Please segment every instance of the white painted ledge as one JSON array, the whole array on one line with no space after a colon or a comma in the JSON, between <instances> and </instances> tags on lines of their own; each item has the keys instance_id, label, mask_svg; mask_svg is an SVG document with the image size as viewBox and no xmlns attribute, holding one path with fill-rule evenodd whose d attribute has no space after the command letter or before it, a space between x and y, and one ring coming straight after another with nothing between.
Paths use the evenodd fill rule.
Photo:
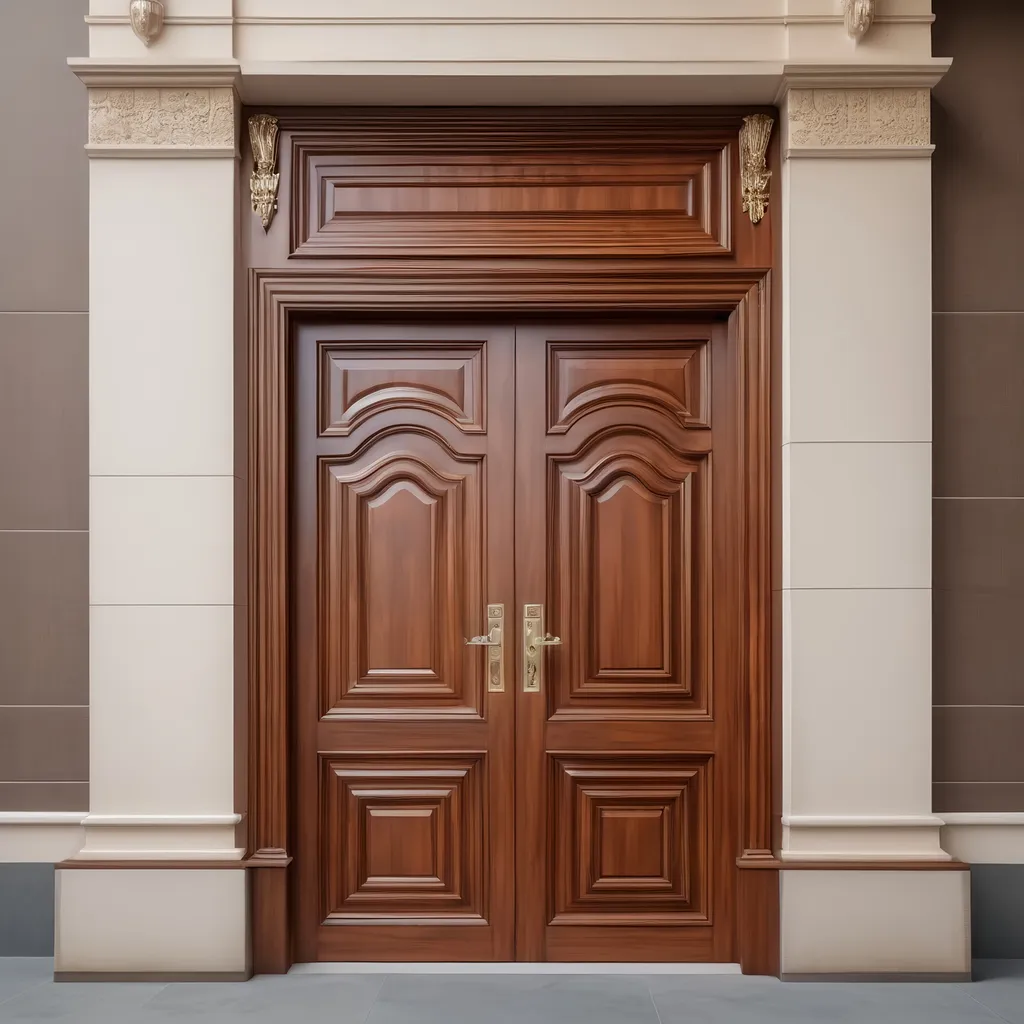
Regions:
<instances>
[{"instance_id":1,"label":"white painted ledge","mask_svg":"<svg viewBox=\"0 0 1024 1024\"><path fill-rule=\"evenodd\" d=\"M83 845L85 833L81 824L52 821L25 821L26 815L18 813L18 821L8 819L0 820L0 863L57 863L75 855Z\"/></svg>"},{"instance_id":2,"label":"white painted ledge","mask_svg":"<svg viewBox=\"0 0 1024 1024\"><path fill-rule=\"evenodd\" d=\"M941 847L940 835L943 819L933 815L843 816L786 815L782 817L783 841L780 858L784 860L924 860L949 861L952 856Z\"/></svg>"},{"instance_id":3,"label":"white painted ledge","mask_svg":"<svg viewBox=\"0 0 1024 1024\"><path fill-rule=\"evenodd\" d=\"M1015 812L999 813L968 813L958 812L942 814L945 824L941 831L943 848L949 851L952 856L967 863L984 864L1024 864L1024 813Z\"/></svg>"},{"instance_id":4,"label":"white painted ledge","mask_svg":"<svg viewBox=\"0 0 1024 1024\"><path fill-rule=\"evenodd\" d=\"M36 812L14 811L16 812L0 812L0 827L13 825L30 826L57 826L80 825L87 816L87 812L82 811L74 812L56 812L52 811Z\"/></svg>"},{"instance_id":5,"label":"white painted ledge","mask_svg":"<svg viewBox=\"0 0 1024 1024\"><path fill-rule=\"evenodd\" d=\"M82 820L87 827L193 827L234 826L241 822L242 816L237 813L211 815L127 815L93 814L85 815Z\"/></svg>"},{"instance_id":6,"label":"white painted ledge","mask_svg":"<svg viewBox=\"0 0 1024 1024\"><path fill-rule=\"evenodd\" d=\"M207 815L142 815L88 814L83 821L85 842L73 859L81 860L241 860L245 851L236 845L235 831L243 816L237 813Z\"/></svg>"}]
</instances>

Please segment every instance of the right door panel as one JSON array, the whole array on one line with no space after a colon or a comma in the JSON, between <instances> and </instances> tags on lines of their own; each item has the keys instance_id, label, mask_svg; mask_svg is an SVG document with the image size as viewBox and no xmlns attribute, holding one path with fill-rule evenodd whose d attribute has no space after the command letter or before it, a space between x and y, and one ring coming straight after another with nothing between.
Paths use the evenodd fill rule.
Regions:
<instances>
[{"instance_id":1,"label":"right door panel","mask_svg":"<svg viewBox=\"0 0 1024 1024\"><path fill-rule=\"evenodd\" d=\"M517 328L516 610L524 636L517 669L517 955L520 960L732 961L739 766L736 740L743 606L741 513L739 507L740 372L723 322L696 320L674 323L531 326ZM548 631L562 643L531 644Z\"/></svg>"}]
</instances>

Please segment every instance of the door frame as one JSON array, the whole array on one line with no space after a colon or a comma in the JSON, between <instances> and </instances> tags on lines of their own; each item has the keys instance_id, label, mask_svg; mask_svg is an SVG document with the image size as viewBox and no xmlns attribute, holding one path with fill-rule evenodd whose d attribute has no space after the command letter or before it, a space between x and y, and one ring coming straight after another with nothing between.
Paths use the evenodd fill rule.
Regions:
<instances>
[{"instance_id":1,"label":"door frame","mask_svg":"<svg viewBox=\"0 0 1024 1024\"><path fill-rule=\"evenodd\" d=\"M321 272L303 267L249 271L248 432L248 829L253 970L263 973L286 972L293 961L289 885L292 836L290 771L294 735L289 724L289 441L291 425L290 362L294 319L316 313L438 314L447 312L516 315L543 313L663 315L696 311L728 314L730 338L742 347L744 398L742 405L745 606L745 676L741 701L741 794L736 921L737 950L745 973L778 973L778 876L773 858L773 777L771 635L771 524L772 454L771 381L772 269L703 264L683 260L625 259L530 261L514 267L496 260L416 260L346 261Z\"/></svg>"}]
</instances>

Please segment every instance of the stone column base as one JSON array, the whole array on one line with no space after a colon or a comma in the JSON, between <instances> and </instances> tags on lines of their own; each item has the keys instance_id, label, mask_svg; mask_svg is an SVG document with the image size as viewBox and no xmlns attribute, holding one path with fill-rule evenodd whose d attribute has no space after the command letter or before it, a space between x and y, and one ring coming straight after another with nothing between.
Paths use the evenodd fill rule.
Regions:
<instances>
[{"instance_id":1,"label":"stone column base","mask_svg":"<svg viewBox=\"0 0 1024 1024\"><path fill-rule=\"evenodd\" d=\"M817 980L890 977L894 980L969 980L971 967L970 904L970 870L898 869L812 869L781 870L780 874L781 926L781 975L784 980Z\"/></svg>"},{"instance_id":2,"label":"stone column base","mask_svg":"<svg viewBox=\"0 0 1024 1024\"><path fill-rule=\"evenodd\" d=\"M59 980L115 980L119 978L174 980L244 980L249 977L247 871L240 868L78 867L58 866L56 873L55 936L55 977Z\"/></svg>"}]
</instances>

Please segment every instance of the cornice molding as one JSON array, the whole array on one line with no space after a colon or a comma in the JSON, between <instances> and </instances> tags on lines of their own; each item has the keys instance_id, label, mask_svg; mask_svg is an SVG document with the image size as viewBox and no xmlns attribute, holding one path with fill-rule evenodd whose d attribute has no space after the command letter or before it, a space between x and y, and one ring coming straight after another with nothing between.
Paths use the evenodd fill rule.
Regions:
<instances>
[{"instance_id":1,"label":"cornice molding","mask_svg":"<svg viewBox=\"0 0 1024 1024\"><path fill-rule=\"evenodd\" d=\"M176 89L199 88L237 88L241 75L241 66L238 62L217 60L174 63L157 63L144 61L84 58L69 58L67 62L72 72L90 89L117 88L157 88Z\"/></svg>"},{"instance_id":2,"label":"cornice molding","mask_svg":"<svg viewBox=\"0 0 1024 1024\"><path fill-rule=\"evenodd\" d=\"M810 146L806 147L793 146L783 149L784 160L799 159L835 159L839 158L858 159L930 159L935 149L934 145L914 146L836 146L827 148Z\"/></svg>"},{"instance_id":3,"label":"cornice molding","mask_svg":"<svg viewBox=\"0 0 1024 1024\"><path fill-rule=\"evenodd\" d=\"M839 64L817 63L786 63L783 67L782 82L775 100L780 103L791 90L799 89L900 88L912 88L933 89L951 68L952 58L933 58L929 60L906 63L857 63Z\"/></svg>"},{"instance_id":4,"label":"cornice molding","mask_svg":"<svg viewBox=\"0 0 1024 1024\"><path fill-rule=\"evenodd\" d=\"M73 58L67 62L73 73L89 88L233 88L248 103L260 105L322 103L356 81L362 95L374 94L374 81L387 81L390 74L420 85L409 87L419 96L425 88L447 80L474 78L486 83L487 103L522 103L516 82L535 83L542 77L558 75L562 88L572 92L573 83L594 83L610 96L619 82L625 100L607 99L608 103L696 102L688 97L696 90L700 103L781 103L791 89L896 88L933 88L949 69L951 59L909 56L903 61L848 63L761 61L599 61L557 60L496 63L476 60L429 61L425 62L379 61L336 62L203 60L156 62L137 59ZM455 92L428 91L434 104L452 105ZM387 103L409 102L389 91Z\"/></svg>"},{"instance_id":5,"label":"cornice molding","mask_svg":"<svg viewBox=\"0 0 1024 1024\"><path fill-rule=\"evenodd\" d=\"M168 26L216 27L223 26L299 27L396 26L450 26L533 25L544 26L567 25L621 25L743 26L842 25L846 20L844 14L779 14L775 15L626 17L506 16L475 16L459 17L425 16L370 17L362 16L291 16L275 15L208 16L198 15L167 15L164 23ZM876 15L873 24L932 24L935 20L935 14L904 14ZM85 15L86 25L116 27L130 25L130 19L123 15Z\"/></svg>"}]
</instances>

